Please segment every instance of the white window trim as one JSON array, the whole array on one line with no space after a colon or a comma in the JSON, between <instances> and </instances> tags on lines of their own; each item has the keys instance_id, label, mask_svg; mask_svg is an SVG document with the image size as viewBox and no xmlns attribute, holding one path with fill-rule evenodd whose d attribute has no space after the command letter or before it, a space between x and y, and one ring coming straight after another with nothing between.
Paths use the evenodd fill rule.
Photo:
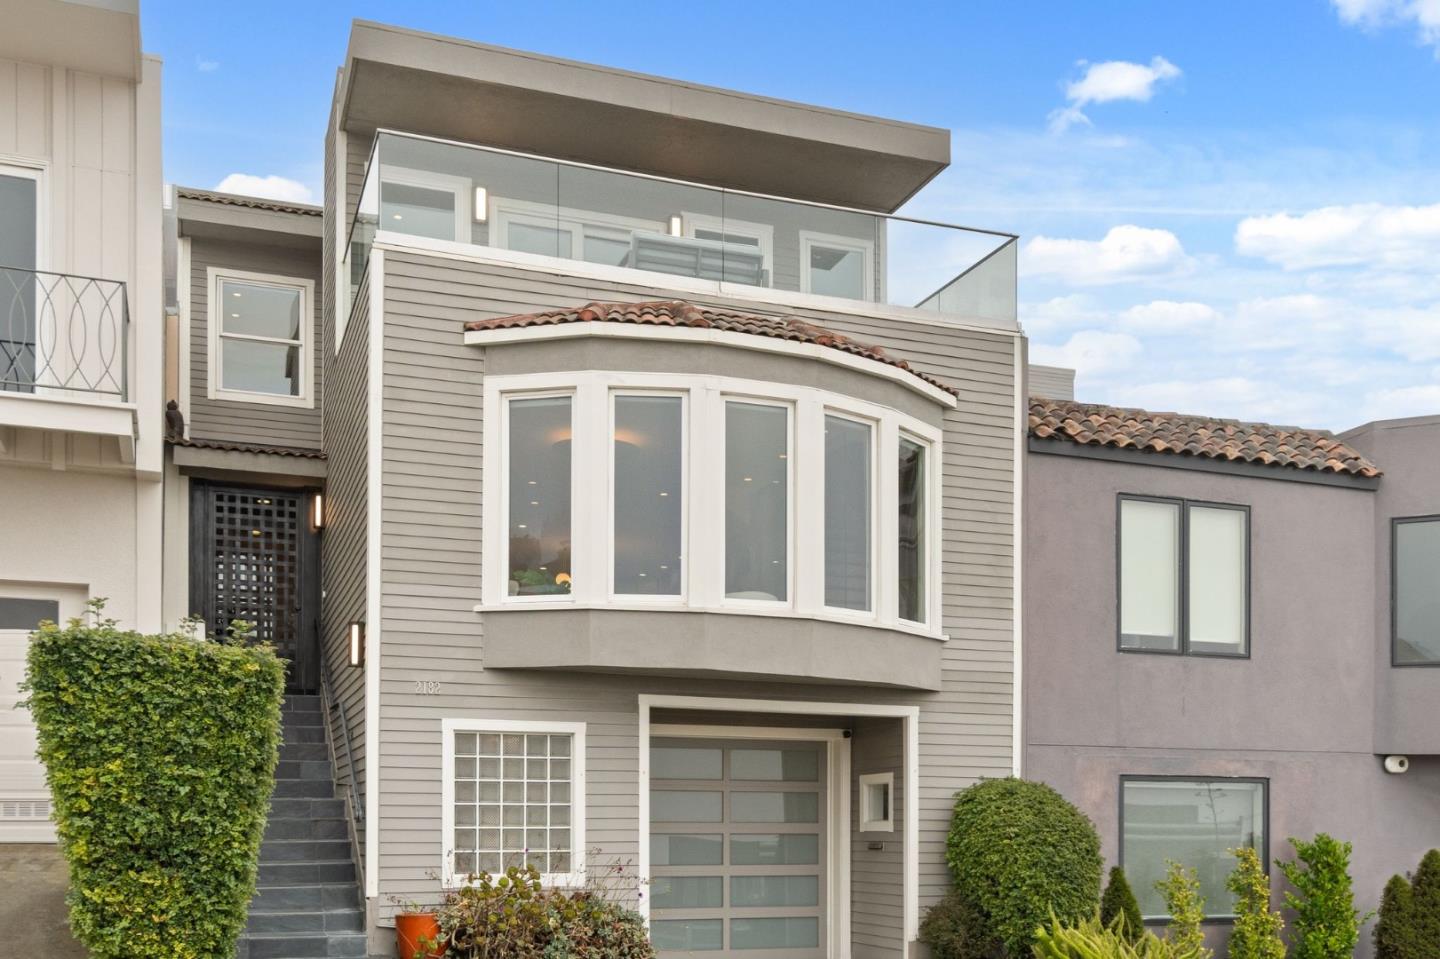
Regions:
<instances>
[{"instance_id":1,"label":"white window trim","mask_svg":"<svg viewBox=\"0 0 1440 959\"><path fill-rule=\"evenodd\" d=\"M442 719L442 798L441 873L442 885L449 890L466 885L466 877L455 875L450 846L454 834L455 770L454 738L457 732L499 733L528 733L572 736L571 837L572 872L541 875L541 882L547 886L575 889L584 886L587 872L585 858L587 854L585 812L588 799L586 788L586 722L552 722L492 719L467 717Z\"/></svg>"},{"instance_id":2,"label":"white window trim","mask_svg":"<svg viewBox=\"0 0 1440 959\"><path fill-rule=\"evenodd\" d=\"M690 492L690 399L688 391L676 390L616 389L609 390L608 460L607 475L611 481L607 484L609 504L608 513L609 541L612 545L608 565L609 600L629 603L669 605L686 602L688 574L690 565L688 508ZM615 587L615 561L613 553L615 538L615 485L613 481L617 464L615 458L616 398L636 396L673 397L681 400L681 477L680 481L681 513L680 582L678 594L641 594L619 593Z\"/></svg>"},{"instance_id":3,"label":"white window trim","mask_svg":"<svg viewBox=\"0 0 1440 959\"><path fill-rule=\"evenodd\" d=\"M664 233L664 224L658 221L504 197L491 196L489 200L490 246L508 250L508 232L510 224L516 222L529 223L566 232L571 236L572 256L558 259L588 262L583 260L584 228L588 226L628 233Z\"/></svg>"},{"instance_id":4,"label":"white window trim","mask_svg":"<svg viewBox=\"0 0 1440 959\"><path fill-rule=\"evenodd\" d=\"M453 240L467 244L472 241L471 223L472 217L471 182L469 178L382 164L380 168L379 189L376 196L377 234L382 227L383 187L387 184L417 187L451 193L455 198L455 214Z\"/></svg>"},{"instance_id":5,"label":"white window trim","mask_svg":"<svg viewBox=\"0 0 1440 959\"><path fill-rule=\"evenodd\" d=\"M35 183L36 205L35 270L48 271L50 262L50 216L49 175L48 164L40 160L0 153L0 175L31 180Z\"/></svg>"},{"instance_id":6,"label":"white window trim","mask_svg":"<svg viewBox=\"0 0 1440 959\"><path fill-rule=\"evenodd\" d=\"M211 266L207 268L207 395L208 399L313 409L314 351L314 284L312 279L254 272ZM300 313L300 392L293 396L225 388L222 384L220 348L223 324L220 285L224 279L299 290L301 294ZM273 338L249 338L271 342L288 342Z\"/></svg>"},{"instance_id":7,"label":"white window trim","mask_svg":"<svg viewBox=\"0 0 1440 959\"><path fill-rule=\"evenodd\" d=\"M893 494L881 500L885 503L894 504L895 511L894 524L888 527L894 534L890 545L895 551L886 568L893 572L898 570L898 479L899 441L905 439L924 447L926 462L924 500L925 519L920 550L925 561L925 578L922 583L921 605L926 614L922 622L898 617L898 582L891 574L891 587L897 594L894 598L894 607L900 623L923 627L938 622L942 609L940 593L941 549L936 547L940 541L936 534L943 528L937 523L942 500L940 486L943 476L940 466L940 445L931 434L918 432L909 425L899 427L893 443L889 443L887 468Z\"/></svg>"},{"instance_id":8,"label":"white window trim","mask_svg":"<svg viewBox=\"0 0 1440 959\"><path fill-rule=\"evenodd\" d=\"M858 780L859 810L859 832L864 833L880 832L894 833L894 772L885 772L861 775ZM886 788L889 801L888 814L882 817L876 816L869 800L868 787L879 784Z\"/></svg>"},{"instance_id":9,"label":"white window trim","mask_svg":"<svg viewBox=\"0 0 1440 959\"><path fill-rule=\"evenodd\" d=\"M870 500L869 601L869 609L861 610L831 606L824 602L823 568L821 582L821 601L825 615L838 619L850 619L858 621L874 621L878 616L882 555L878 535L881 504L879 476L881 423L873 419L857 415L848 409L829 406L822 410L822 430L824 417L835 417L864 425L870 428L869 484ZM822 563L824 559L824 502L820 496L822 513L820 525ZM824 488L825 469L823 435L822 431L821 453L821 488Z\"/></svg>"},{"instance_id":10,"label":"white window trim","mask_svg":"<svg viewBox=\"0 0 1440 959\"><path fill-rule=\"evenodd\" d=\"M719 432L710 434L719 438L715 441L721 452L718 490L719 498L711 501L721 504L719 523L720 568L719 601L722 606L736 609L761 611L794 609L798 606L796 569L797 559L797 506L795 498L798 424L801 412L797 398L792 399L738 391L721 391ZM728 511L726 500L726 481L728 477L728 463L725 458L726 438L728 431L728 406L730 402L783 409L786 415L786 598L781 600L746 599L728 596L728 592L725 518Z\"/></svg>"},{"instance_id":11,"label":"white window trim","mask_svg":"<svg viewBox=\"0 0 1440 959\"><path fill-rule=\"evenodd\" d=\"M938 485L944 456L941 431L893 409L814 388L699 374L574 371L485 377L483 403L499 420L483 436L485 462L502 463L508 460L509 399L572 394L572 591L566 596L508 597L508 470L486 470L482 478L482 587L478 611L532 607L689 610L816 619L887 628L942 640L939 535L943 528ZM827 410L873 422L875 431L875 502L894 504L898 439L903 434L927 444L929 458L926 539L929 559L925 624L900 620L894 575L899 516L893 508L875 508L871 527L877 558L872 577L873 612L862 616L823 607L823 495L796 502L795 490L823 488L823 418ZM684 497L686 558L681 596L643 597L613 595L612 392L658 392L687 394ZM712 439L723 435L726 398L791 404L790 593L785 603L727 600L724 596L724 510L694 508L724 501L724 444Z\"/></svg>"},{"instance_id":12,"label":"white window trim","mask_svg":"<svg viewBox=\"0 0 1440 959\"><path fill-rule=\"evenodd\" d=\"M875 260L875 243L870 240L806 230L799 230L800 259L799 266L801 293L811 294L810 262L811 248L817 246L825 248L855 251L863 254L863 288L862 299L867 301L874 300Z\"/></svg>"},{"instance_id":13,"label":"white window trim","mask_svg":"<svg viewBox=\"0 0 1440 959\"><path fill-rule=\"evenodd\" d=\"M683 236L694 238L697 230L709 230L726 234L744 235L756 239L761 252L764 266L770 278L770 286L774 285L775 270L774 259L774 225L739 220L702 213L682 211L681 215Z\"/></svg>"}]
</instances>

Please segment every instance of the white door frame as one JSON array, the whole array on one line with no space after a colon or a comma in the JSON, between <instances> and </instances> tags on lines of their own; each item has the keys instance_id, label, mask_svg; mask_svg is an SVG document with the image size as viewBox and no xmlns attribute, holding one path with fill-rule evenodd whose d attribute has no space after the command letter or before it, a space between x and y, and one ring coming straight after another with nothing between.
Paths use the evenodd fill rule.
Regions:
<instances>
[{"instance_id":1,"label":"white door frame","mask_svg":"<svg viewBox=\"0 0 1440 959\"><path fill-rule=\"evenodd\" d=\"M641 883L650 882L650 746L652 735L694 735L675 731L722 730L726 738L766 738L767 733L797 734L786 738L830 741L836 730L730 726L651 725L653 709L682 709L834 717L857 717L896 718L902 721L904 743L902 924L904 940L902 949L918 937L918 773L919 765L918 706L865 703L822 702L640 694L638 698L638 872ZM842 749L830 748L831 781L835 779L837 767L844 766L843 789L832 789L831 810L838 794L843 796L842 842L832 861L835 865L828 887L831 891L831 956L835 959L850 959L849 830L849 740L838 734ZM649 923L649 896L640 899L640 912Z\"/></svg>"}]
</instances>

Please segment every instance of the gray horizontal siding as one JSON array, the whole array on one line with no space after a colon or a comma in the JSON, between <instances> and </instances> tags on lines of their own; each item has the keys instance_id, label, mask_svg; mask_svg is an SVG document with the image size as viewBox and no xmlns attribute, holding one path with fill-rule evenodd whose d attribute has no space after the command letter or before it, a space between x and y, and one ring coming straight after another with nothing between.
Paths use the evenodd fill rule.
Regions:
<instances>
[{"instance_id":1,"label":"gray horizontal siding","mask_svg":"<svg viewBox=\"0 0 1440 959\"><path fill-rule=\"evenodd\" d=\"M190 399L189 436L196 438L318 449L321 445L321 406L325 378L320 345L324 312L321 300L321 260L318 249L313 252L197 237L190 241L190 347L189 367ZM208 398L209 342L209 289L207 275L208 267L263 273L313 281L316 293L312 307L313 408L302 408Z\"/></svg>"},{"instance_id":2,"label":"gray horizontal siding","mask_svg":"<svg viewBox=\"0 0 1440 959\"><path fill-rule=\"evenodd\" d=\"M945 416L943 564L945 646L942 691L929 694L846 687L485 670L482 618L471 609L480 598L483 349L463 346L460 327L464 320L575 305L591 300L674 298L673 292L393 252L386 252L383 397L381 786L379 875L382 895L431 896L435 890L427 875L440 866L440 719L463 716L589 722L589 844L608 858L633 859L637 852L636 694L684 692L705 695L919 704L922 769L920 789L921 902L934 901L948 886L943 847L953 792L981 777L1004 776L1011 770L1014 369L1014 338L926 324L806 310L801 317L878 344L960 390L960 406ZM855 935L879 950L896 931L878 918L885 908L878 888ZM440 695L417 695L415 680L440 681ZM753 309L745 304L707 299L716 305Z\"/></svg>"}]
</instances>

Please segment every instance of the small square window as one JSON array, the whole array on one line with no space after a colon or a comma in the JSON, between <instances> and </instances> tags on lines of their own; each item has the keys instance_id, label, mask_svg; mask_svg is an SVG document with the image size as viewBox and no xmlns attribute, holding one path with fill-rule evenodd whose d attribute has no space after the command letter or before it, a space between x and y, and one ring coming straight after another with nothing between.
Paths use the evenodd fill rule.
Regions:
<instances>
[{"instance_id":1,"label":"small square window","mask_svg":"<svg viewBox=\"0 0 1440 959\"><path fill-rule=\"evenodd\" d=\"M894 832L893 794L894 773L887 772L859 776L860 832Z\"/></svg>"}]
</instances>

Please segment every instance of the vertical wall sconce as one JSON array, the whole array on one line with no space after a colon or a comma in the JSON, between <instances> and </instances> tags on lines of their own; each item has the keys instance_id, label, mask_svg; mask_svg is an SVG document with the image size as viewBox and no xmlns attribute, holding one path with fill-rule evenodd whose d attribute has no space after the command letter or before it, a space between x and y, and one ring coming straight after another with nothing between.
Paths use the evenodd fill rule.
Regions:
<instances>
[{"instance_id":1,"label":"vertical wall sconce","mask_svg":"<svg viewBox=\"0 0 1440 959\"><path fill-rule=\"evenodd\" d=\"M488 218L488 192L486 187L475 186L472 211L474 222L485 223Z\"/></svg>"},{"instance_id":2,"label":"vertical wall sconce","mask_svg":"<svg viewBox=\"0 0 1440 959\"><path fill-rule=\"evenodd\" d=\"M678 237L682 236L683 230L682 216L676 215L669 216L668 229L669 236Z\"/></svg>"},{"instance_id":3,"label":"vertical wall sconce","mask_svg":"<svg viewBox=\"0 0 1440 959\"><path fill-rule=\"evenodd\" d=\"M315 491L312 495L310 510L310 527L312 532L318 532L324 528L326 519L325 512L325 501L323 491Z\"/></svg>"},{"instance_id":4,"label":"vertical wall sconce","mask_svg":"<svg viewBox=\"0 0 1440 959\"><path fill-rule=\"evenodd\" d=\"M363 666L365 657L365 624L361 621L351 621L348 628L349 658L349 666L356 668Z\"/></svg>"}]
</instances>

